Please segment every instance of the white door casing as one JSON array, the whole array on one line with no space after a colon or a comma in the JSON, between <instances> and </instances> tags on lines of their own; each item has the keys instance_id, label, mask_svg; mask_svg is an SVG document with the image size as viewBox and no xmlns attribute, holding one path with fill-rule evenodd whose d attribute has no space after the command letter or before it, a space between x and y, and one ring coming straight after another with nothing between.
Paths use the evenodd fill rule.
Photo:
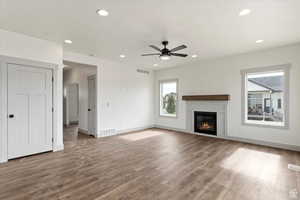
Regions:
<instances>
[{"instance_id":1,"label":"white door casing","mask_svg":"<svg viewBox=\"0 0 300 200\"><path fill-rule=\"evenodd\" d=\"M91 136L92 135L96 136L96 76L94 75L88 77L88 132Z\"/></svg>"},{"instance_id":2,"label":"white door casing","mask_svg":"<svg viewBox=\"0 0 300 200\"><path fill-rule=\"evenodd\" d=\"M8 64L7 68L8 82L7 89L8 87L8 100L7 104L8 108L8 124L7 128L8 134L8 159L10 159L25 156L52 150L52 81L52 70L48 69L12 64Z\"/></svg>"}]
</instances>

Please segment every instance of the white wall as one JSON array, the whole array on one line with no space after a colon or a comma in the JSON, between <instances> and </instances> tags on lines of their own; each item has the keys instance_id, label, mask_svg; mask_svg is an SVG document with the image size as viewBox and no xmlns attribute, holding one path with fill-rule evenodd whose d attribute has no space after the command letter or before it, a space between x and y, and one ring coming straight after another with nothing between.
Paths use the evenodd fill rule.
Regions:
<instances>
[{"instance_id":1,"label":"white wall","mask_svg":"<svg viewBox=\"0 0 300 200\"><path fill-rule=\"evenodd\" d=\"M63 50L61 45L52 42L31 37L21 34L0 29L0 55L8 56L27 59L32 60L62 65L62 60Z\"/></svg>"},{"instance_id":2,"label":"white wall","mask_svg":"<svg viewBox=\"0 0 300 200\"><path fill-rule=\"evenodd\" d=\"M55 73L56 84L55 87L56 94L55 95L57 102L55 106L56 112L56 119L54 130L55 134L56 133L54 146L55 150L59 150L63 148L62 120L62 102L57 100L62 99L62 61L63 53L62 46L58 44L51 42L30 37L22 34L6 31L0 29L0 55L5 56L19 58L23 59L43 62L53 64L58 66ZM6 157L5 153L2 148L0 148L0 161L6 161ZM3 147L3 142L3 137L0 137L1 143L1 147ZM0 131L0 136L3 136L4 133ZM0 118L0 124L2 124L2 120ZM0 84L0 92L2 86ZM1 101L1 95L0 98Z\"/></svg>"},{"instance_id":3,"label":"white wall","mask_svg":"<svg viewBox=\"0 0 300 200\"><path fill-rule=\"evenodd\" d=\"M93 67L89 66L89 67L82 65L77 65L67 64L72 68L65 70L64 71L64 80L63 78L64 86L64 90L68 84L78 83L79 87L79 128L86 131L88 130L88 76L92 75L96 75L97 71L96 65L95 67Z\"/></svg>"},{"instance_id":4,"label":"white wall","mask_svg":"<svg viewBox=\"0 0 300 200\"><path fill-rule=\"evenodd\" d=\"M113 128L118 132L123 132L129 130L152 126L154 121L153 120L154 113L153 111L154 107L153 94L154 96L153 85L153 73L147 74L138 73L136 68L113 62L104 61L100 70L100 81L99 85L101 94L100 105L101 114L100 117L100 134L110 134L105 131Z\"/></svg>"},{"instance_id":5,"label":"white wall","mask_svg":"<svg viewBox=\"0 0 300 200\"><path fill-rule=\"evenodd\" d=\"M234 56L206 61L201 61L155 72L155 124L162 126L186 130L185 107L185 102L180 100L182 95L203 94L231 94L231 100L229 106L228 132L230 136L275 143L300 146L300 122L299 124L300 115L300 44L291 46ZM290 128L287 130L272 128L257 127L242 125L241 116L241 76L240 71L244 69L283 64L292 63L290 74ZM179 78L179 109L178 118L174 119L170 118L159 117L158 109L159 103L158 80Z\"/></svg>"}]
</instances>

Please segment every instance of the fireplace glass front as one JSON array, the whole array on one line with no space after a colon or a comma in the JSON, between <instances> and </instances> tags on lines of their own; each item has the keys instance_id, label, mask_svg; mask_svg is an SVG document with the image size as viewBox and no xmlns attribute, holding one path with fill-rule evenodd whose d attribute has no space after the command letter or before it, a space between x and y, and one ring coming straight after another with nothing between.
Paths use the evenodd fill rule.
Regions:
<instances>
[{"instance_id":1,"label":"fireplace glass front","mask_svg":"<svg viewBox=\"0 0 300 200\"><path fill-rule=\"evenodd\" d=\"M217 113L215 112L205 112L195 111L194 114L194 131L198 133L200 133L212 135L217 135Z\"/></svg>"}]
</instances>

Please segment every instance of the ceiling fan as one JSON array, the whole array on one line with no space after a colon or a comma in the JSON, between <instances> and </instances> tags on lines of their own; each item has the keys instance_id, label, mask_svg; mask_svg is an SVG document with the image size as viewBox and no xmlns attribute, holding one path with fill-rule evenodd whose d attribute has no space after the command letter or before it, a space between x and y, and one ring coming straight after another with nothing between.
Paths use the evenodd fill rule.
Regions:
<instances>
[{"instance_id":1,"label":"ceiling fan","mask_svg":"<svg viewBox=\"0 0 300 200\"><path fill-rule=\"evenodd\" d=\"M155 56L155 55L159 56L161 60L169 60L171 56L185 57L189 56L187 54L175 53L177 51L187 48L187 46L186 45L182 45L174 48L170 50L167 47L167 46L169 42L167 41L163 41L162 44L164 47L165 48L161 49L153 45L150 45L150 47L160 52L161 53L154 53L146 54L142 54L142 56Z\"/></svg>"}]
</instances>

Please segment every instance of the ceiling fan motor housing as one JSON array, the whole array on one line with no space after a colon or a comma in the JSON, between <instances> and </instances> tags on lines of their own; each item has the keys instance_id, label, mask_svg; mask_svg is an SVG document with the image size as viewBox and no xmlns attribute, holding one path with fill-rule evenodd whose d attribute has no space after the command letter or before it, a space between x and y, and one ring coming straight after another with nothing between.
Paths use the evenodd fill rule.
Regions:
<instances>
[{"instance_id":1,"label":"ceiling fan motor housing","mask_svg":"<svg viewBox=\"0 0 300 200\"><path fill-rule=\"evenodd\" d=\"M167 41L162 41L162 43L164 47L161 51L162 55L170 55L170 52L168 48L167 50L167 47L165 46L167 46L169 42Z\"/></svg>"},{"instance_id":2,"label":"ceiling fan motor housing","mask_svg":"<svg viewBox=\"0 0 300 200\"><path fill-rule=\"evenodd\" d=\"M170 55L170 51L166 48L165 48L161 50L161 54L164 55Z\"/></svg>"}]
</instances>

